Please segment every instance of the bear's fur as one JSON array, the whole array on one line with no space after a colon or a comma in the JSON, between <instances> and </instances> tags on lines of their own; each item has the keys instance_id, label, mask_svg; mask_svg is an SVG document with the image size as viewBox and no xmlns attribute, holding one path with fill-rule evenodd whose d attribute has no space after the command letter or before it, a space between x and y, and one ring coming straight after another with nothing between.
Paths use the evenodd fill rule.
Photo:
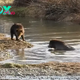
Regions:
<instances>
[{"instance_id":1,"label":"bear's fur","mask_svg":"<svg viewBox=\"0 0 80 80\"><path fill-rule=\"evenodd\" d=\"M19 23L15 23L15 25L14 23L10 29L11 39L12 41L13 39L14 34L16 36L16 40L19 40L20 36L24 42L24 29L23 25Z\"/></svg>"},{"instance_id":2,"label":"bear's fur","mask_svg":"<svg viewBox=\"0 0 80 80\"><path fill-rule=\"evenodd\" d=\"M49 45L48 47L53 48L55 49L53 50L74 50L74 48L69 45L68 45L61 41L57 40L50 40Z\"/></svg>"}]
</instances>

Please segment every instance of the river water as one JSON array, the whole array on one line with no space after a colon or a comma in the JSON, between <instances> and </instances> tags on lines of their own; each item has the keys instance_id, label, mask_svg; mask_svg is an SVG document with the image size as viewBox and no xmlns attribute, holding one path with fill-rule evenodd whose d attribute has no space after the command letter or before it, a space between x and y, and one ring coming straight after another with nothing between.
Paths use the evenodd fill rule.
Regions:
<instances>
[{"instance_id":1,"label":"river water","mask_svg":"<svg viewBox=\"0 0 80 80\"><path fill-rule=\"evenodd\" d=\"M45 20L33 18L27 17L28 18L20 17L0 17L0 33L4 33L7 34L8 37L10 37L10 28L13 23L22 23L25 29L25 37L26 41L27 41L34 45L34 47L25 49L15 50L9 50L10 54L13 54L14 55L13 58L3 61L0 62L1 63L11 63L28 64L37 64L45 62L53 61L64 62L80 62L80 25L75 23L69 22L56 22L49 20ZM73 51L52 51L54 52L47 51L49 50L48 46L49 42L52 38L53 39L61 40L75 48L75 50Z\"/></svg>"}]
</instances>

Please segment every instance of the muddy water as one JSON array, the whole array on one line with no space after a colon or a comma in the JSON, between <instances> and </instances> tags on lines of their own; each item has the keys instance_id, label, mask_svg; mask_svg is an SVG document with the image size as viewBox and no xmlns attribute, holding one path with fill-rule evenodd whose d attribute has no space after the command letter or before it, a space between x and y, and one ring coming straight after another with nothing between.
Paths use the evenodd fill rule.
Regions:
<instances>
[{"instance_id":1,"label":"muddy water","mask_svg":"<svg viewBox=\"0 0 80 80\"><path fill-rule=\"evenodd\" d=\"M27 41L33 44L34 46L34 47L27 49L12 50L8 50L13 56L14 57L5 61L1 61L0 63L6 63L10 62L12 63L29 64L37 64L45 62L53 61L66 62L80 62L80 25L78 24L73 23L69 22L54 22L49 20L45 20L32 18L26 17L28 18L20 17L21 18L17 17L13 17L15 18L9 17L1 17L0 20L0 33L3 33L8 34L8 38L10 36L9 32L10 28L13 23L19 22L23 24L25 28L25 37L26 41ZM75 50L73 51L54 51L52 52L48 51L49 47L48 49L48 44L50 39L56 39L64 41L64 42L69 44L75 48Z\"/></svg>"}]
</instances>

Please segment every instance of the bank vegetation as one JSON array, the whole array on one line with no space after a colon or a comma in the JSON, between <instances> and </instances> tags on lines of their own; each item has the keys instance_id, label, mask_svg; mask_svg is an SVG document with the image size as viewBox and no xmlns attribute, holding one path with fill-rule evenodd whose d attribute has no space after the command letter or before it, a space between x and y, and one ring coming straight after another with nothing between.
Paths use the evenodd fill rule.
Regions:
<instances>
[{"instance_id":1,"label":"bank vegetation","mask_svg":"<svg viewBox=\"0 0 80 80\"><path fill-rule=\"evenodd\" d=\"M12 5L12 9L11 7L10 11L14 11L15 13L16 14L12 16L22 16L26 17L27 16L40 18L53 20L56 21L78 21L79 23L80 19L80 0L9 0L11 2L8 2L8 0L1 0L0 1L2 1L6 4L9 5L7 4L11 4Z\"/></svg>"}]
</instances>

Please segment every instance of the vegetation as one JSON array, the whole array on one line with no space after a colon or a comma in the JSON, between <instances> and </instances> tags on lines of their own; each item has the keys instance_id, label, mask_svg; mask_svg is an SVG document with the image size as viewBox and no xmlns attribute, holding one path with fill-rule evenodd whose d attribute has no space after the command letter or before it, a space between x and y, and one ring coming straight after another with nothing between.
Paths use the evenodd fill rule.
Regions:
<instances>
[{"instance_id":1,"label":"vegetation","mask_svg":"<svg viewBox=\"0 0 80 80\"><path fill-rule=\"evenodd\" d=\"M63 20L70 21L68 20L73 21L79 21L80 19L80 0L14 0L12 5L13 7L12 6L11 11L14 11L15 13L14 17L15 16L24 16L25 17L26 16L37 17L45 19L51 19L55 21L59 21Z\"/></svg>"},{"instance_id":2,"label":"vegetation","mask_svg":"<svg viewBox=\"0 0 80 80\"><path fill-rule=\"evenodd\" d=\"M33 0L14 0L13 4L16 6L25 6L29 5L32 1Z\"/></svg>"}]
</instances>

